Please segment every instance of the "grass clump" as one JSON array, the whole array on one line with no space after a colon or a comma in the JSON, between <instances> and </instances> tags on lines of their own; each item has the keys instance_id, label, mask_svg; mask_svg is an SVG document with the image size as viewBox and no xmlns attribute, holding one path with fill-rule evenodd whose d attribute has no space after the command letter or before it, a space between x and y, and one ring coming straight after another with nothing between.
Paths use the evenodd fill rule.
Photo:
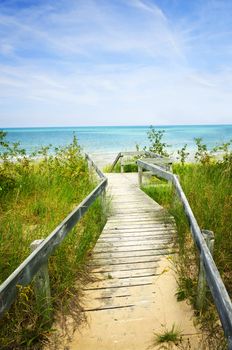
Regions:
<instances>
[{"instance_id":1,"label":"grass clump","mask_svg":"<svg viewBox=\"0 0 232 350\"><path fill-rule=\"evenodd\" d=\"M30 253L30 243L36 239L45 238L67 215L76 206L92 191L96 184L89 173L87 164L81 153L76 137L70 145L57 148L51 153L51 147L44 147L30 156L26 155L25 150L21 149L19 144L11 144L6 141L6 135L1 131L0 136L0 156L1 160L0 167L0 253L1 257L0 274L0 284L4 281ZM49 260L49 272L52 298L54 313L61 310L63 315L71 313L74 319L80 319L79 298L80 283L75 282L83 280L84 275L83 268L85 260L90 253L101 231L105 221L103 213L101 200L97 199L82 219L68 235ZM0 324L0 349L31 349L42 348L38 341L48 338L52 331L50 325L45 322L38 311L32 286L23 287L19 286L19 292L16 301L5 315Z\"/></svg>"},{"instance_id":2,"label":"grass clump","mask_svg":"<svg viewBox=\"0 0 232 350\"><path fill-rule=\"evenodd\" d=\"M136 172L138 171L138 167L136 163L137 157L136 159L132 158L131 159L127 161L132 163L125 164L123 165L123 169L125 173ZM120 163L117 163L112 170L112 164L105 165L103 168L103 172L108 173L112 172L116 173L120 173L121 171L121 167Z\"/></svg>"},{"instance_id":3,"label":"grass clump","mask_svg":"<svg viewBox=\"0 0 232 350\"><path fill-rule=\"evenodd\" d=\"M182 331L174 324L173 324L170 330L166 329L161 333L155 333L155 337L154 344L155 345L166 343L172 343L176 345L181 341L181 339Z\"/></svg>"},{"instance_id":4,"label":"grass clump","mask_svg":"<svg viewBox=\"0 0 232 350\"><path fill-rule=\"evenodd\" d=\"M114 167L112 171L112 164L108 164L103 167L103 172L106 173L114 172L115 173L119 173L121 172L120 165L118 162Z\"/></svg>"},{"instance_id":5,"label":"grass clump","mask_svg":"<svg viewBox=\"0 0 232 350\"><path fill-rule=\"evenodd\" d=\"M165 184L159 185L159 182L158 185L152 185L143 186L142 188L150 197L155 198L156 201L161 204L165 207L167 207L172 199L172 194L173 196L171 185L167 184ZM153 180L152 180L153 182L155 181Z\"/></svg>"}]
</instances>

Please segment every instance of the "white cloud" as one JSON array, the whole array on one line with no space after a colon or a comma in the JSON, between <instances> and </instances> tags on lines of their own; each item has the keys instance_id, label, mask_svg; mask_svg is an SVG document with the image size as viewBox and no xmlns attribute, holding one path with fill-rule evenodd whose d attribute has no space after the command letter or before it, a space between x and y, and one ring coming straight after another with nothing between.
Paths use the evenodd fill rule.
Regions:
<instances>
[{"instance_id":1,"label":"white cloud","mask_svg":"<svg viewBox=\"0 0 232 350\"><path fill-rule=\"evenodd\" d=\"M191 56L198 47L198 41L210 34L203 32L198 35L196 29L200 24L183 20L180 24L168 19L163 11L152 2L139 0L126 0L119 3L90 0L86 1L69 1L54 5L39 6L9 14L1 14L0 19L0 28L4 35L0 41L0 50L5 58L0 61L0 126L19 124L25 125L78 124L157 124L222 122L227 123L231 122L230 110L232 86L232 69L222 66L217 70L206 70L191 63Z\"/></svg>"}]
</instances>

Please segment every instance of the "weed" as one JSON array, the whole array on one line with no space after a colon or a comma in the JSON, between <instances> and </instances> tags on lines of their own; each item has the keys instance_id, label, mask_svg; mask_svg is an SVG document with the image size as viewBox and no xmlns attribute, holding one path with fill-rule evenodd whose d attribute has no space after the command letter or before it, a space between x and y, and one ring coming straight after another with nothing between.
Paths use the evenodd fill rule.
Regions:
<instances>
[{"instance_id":1,"label":"weed","mask_svg":"<svg viewBox=\"0 0 232 350\"><path fill-rule=\"evenodd\" d=\"M181 337L182 331L175 326L175 324L173 324L170 330L166 329L161 333L155 333L155 336L154 345L165 343L174 343L175 345L179 343L181 341Z\"/></svg>"}]
</instances>

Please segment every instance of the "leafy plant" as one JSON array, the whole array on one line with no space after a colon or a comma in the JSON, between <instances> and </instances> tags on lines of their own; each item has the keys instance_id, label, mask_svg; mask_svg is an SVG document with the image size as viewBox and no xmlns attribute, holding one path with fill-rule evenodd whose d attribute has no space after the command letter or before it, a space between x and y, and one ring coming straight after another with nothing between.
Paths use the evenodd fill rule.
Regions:
<instances>
[{"instance_id":1,"label":"leafy plant","mask_svg":"<svg viewBox=\"0 0 232 350\"><path fill-rule=\"evenodd\" d=\"M218 162L223 164L227 169L227 174L228 176L232 176L232 147L231 149L232 144L232 140L227 141L229 142L225 142L219 145L215 146L213 150L214 152L222 154L222 160L218 159L220 160Z\"/></svg>"},{"instance_id":2,"label":"leafy plant","mask_svg":"<svg viewBox=\"0 0 232 350\"><path fill-rule=\"evenodd\" d=\"M176 152L178 153L181 164L184 165L186 161L186 160L190 153L188 152L187 151L187 144L185 144L181 149Z\"/></svg>"},{"instance_id":3,"label":"leafy plant","mask_svg":"<svg viewBox=\"0 0 232 350\"><path fill-rule=\"evenodd\" d=\"M206 144L203 144L202 142L202 138L194 138L197 148L197 150L194 157L196 161L197 161L203 164L209 163L212 157L211 157L210 153L207 148Z\"/></svg>"},{"instance_id":4,"label":"leafy plant","mask_svg":"<svg viewBox=\"0 0 232 350\"><path fill-rule=\"evenodd\" d=\"M152 126L151 126L147 133L148 139L150 143L149 150L149 151L153 152L162 156L166 156L167 157L169 155L167 151L167 147L169 147L169 145L163 141L163 139L165 131L163 130L157 130Z\"/></svg>"}]
</instances>

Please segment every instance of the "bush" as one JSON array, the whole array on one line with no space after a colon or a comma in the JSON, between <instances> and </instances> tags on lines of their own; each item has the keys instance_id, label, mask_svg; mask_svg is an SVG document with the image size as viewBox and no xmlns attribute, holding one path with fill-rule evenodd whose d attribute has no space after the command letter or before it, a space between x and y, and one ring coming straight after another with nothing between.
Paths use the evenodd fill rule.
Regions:
<instances>
[{"instance_id":1,"label":"bush","mask_svg":"<svg viewBox=\"0 0 232 350\"><path fill-rule=\"evenodd\" d=\"M0 253L1 257L0 274L0 281L3 282L30 253L30 244L33 240L46 237L66 216L76 206L89 194L96 184L89 176L87 164L81 153L76 137L70 145L56 149L51 154L51 147L44 147L31 156L27 156L25 152L18 147L14 146L5 141L5 135L1 132L0 194ZM49 271L54 311L60 310L64 313L71 313L76 320L80 318L80 310L78 297L80 285L77 281L82 279L84 261L93 247L104 225L104 218L100 200L97 200L77 225L68 235L49 260ZM16 301L1 321L0 330L0 349L11 349L24 348L30 349L42 348L37 342L46 338L51 331L50 325L46 324L38 312L32 286L24 288L19 286L19 294Z\"/></svg>"}]
</instances>

